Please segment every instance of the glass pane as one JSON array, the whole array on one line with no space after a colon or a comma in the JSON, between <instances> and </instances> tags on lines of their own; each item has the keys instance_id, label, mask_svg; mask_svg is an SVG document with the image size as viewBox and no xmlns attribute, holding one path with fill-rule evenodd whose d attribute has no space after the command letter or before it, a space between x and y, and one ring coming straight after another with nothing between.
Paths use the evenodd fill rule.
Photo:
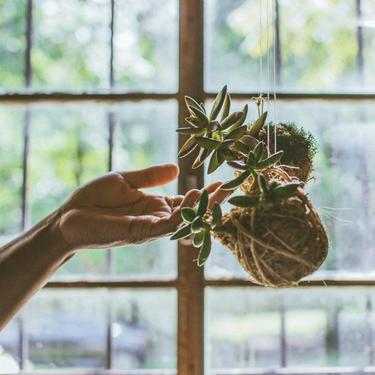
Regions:
<instances>
[{"instance_id":1,"label":"glass pane","mask_svg":"<svg viewBox=\"0 0 375 375\"><path fill-rule=\"evenodd\" d=\"M3 214L0 217L0 242L7 241L7 237L18 233L21 229L21 202L23 151L23 136L24 112L22 109L2 106L0 109L0 210Z\"/></svg>"},{"instance_id":2,"label":"glass pane","mask_svg":"<svg viewBox=\"0 0 375 375\"><path fill-rule=\"evenodd\" d=\"M255 91L266 88L267 82L272 81L273 41L272 18L272 7L270 1L268 7L262 7L262 25L260 29L260 2L253 0L205 0L205 77L207 90L216 92L227 83L232 92L237 91ZM262 61L262 76L260 72L260 61ZM262 4L266 4L265 0Z\"/></svg>"},{"instance_id":3,"label":"glass pane","mask_svg":"<svg viewBox=\"0 0 375 375\"><path fill-rule=\"evenodd\" d=\"M310 130L317 139L319 151L315 159L315 169L313 173L316 179L309 182L307 189L311 196L313 202L324 222L330 238L330 251L322 269L330 271L348 271L362 273L366 271L371 273L375 268L374 232L375 202L374 190L375 176L371 167L375 157L373 145L371 141L375 136L375 125L373 120L375 116L373 102L302 101L294 102L280 101L277 106L279 121L293 121L298 125ZM206 272L207 276L214 277L224 276L231 277L243 277L244 273L236 260L228 250L216 244L212 255L207 263ZM221 177L224 181L230 176L231 171L223 166L223 171L219 171L218 175L208 176L208 182ZM269 120L275 120L270 106ZM242 103L235 104L240 107Z\"/></svg>"},{"instance_id":4,"label":"glass pane","mask_svg":"<svg viewBox=\"0 0 375 375\"><path fill-rule=\"evenodd\" d=\"M310 368L336 366L366 366L374 364L373 356L375 345L373 330L375 316L372 309L374 296L370 290L349 288L342 289L334 288L305 288L276 290L260 288L209 288L206 292L206 326L207 342L205 351L210 375L226 371L252 371L257 368L284 367L302 367L306 370Z\"/></svg>"},{"instance_id":5,"label":"glass pane","mask_svg":"<svg viewBox=\"0 0 375 375\"><path fill-rule=\"evenodd\" d=\"M175 291L171 289L159 290L137 290L113 292L111 293L115 308L115 321L113 325L114 355L114 368L124 370L134 370L138 369L151 370L163 370L176 369L177 337L176 329L177 327L177 296Z\"/></svg>"},{"instance_id":6,"label":"glass pane","mask_svg":"<svg viewBox=\"0 0 375 375\"><path fill-rule=\"evenodd\" d=\"M104 107L96 106L60 106L58 107L39 107L32 110L31 119L30 144L30 174L29 178L31 223L34 224L46 216L61 205L70 195L76 187L106 172L108 161L108 133L107 116ZM97 251L82 251L64 265L59 274L74 273L91 273L106 272L105 250Z\"/></svg>"},{"instance_id":7,"label":"glass pane","mask_svg":"<svg viewBox=\"0 0 375 375\"><path fill-rule=\"evenodd\" d=\"M17 373L19 370L19 338L20 334L19 329L19 320L15 319L7 325L0 333L0 369L3 374Z\"/></svg>"},{"instance_id":8,"label":"glass pane","mask_svg":"<svg viewBox=\"0 0 375 375\"><path fill-rule=\"evenodd\" d=\"M130 170L148 167L154 164L163 163L177 162L177 134L175 130L177 126L177 107L175 102L146 102L139 103L129 103L116 108L117 127L115 131L114 152L114 170ZM139 246L127 246L126 248L118 249L114 252L115 256L114 269L116 274L122 274L127 276L147 278L158 277L174 277L176 273L176 244L168 239L164 239ZM161 187L148 190L153 193L165 195L175 195L177 191L177 181Z\"/></svg>"},{"instance_id":9,"label":"glass pane","mask_svg":"<svg viewBox=\"0 0 375 375\"><path fill-rule=\"evenodd\" d=\"M341 89L353 87L357 80L356 69L357 53L358 55L355 1L339 0L334 0L307 2L301 2L289 0L280 0L280 18L282 65L282 81L284 87L319 89Z\"/></svg>"},{"instance_id":10,"label":"glass pane","mask_svg":"<svg viewBox=\"0 0 375 375\"><path fill-rule=\"evenodd\" d=\"M26 0L4 0L0 2L0 15L1 13L0 23L0 88L19 88L23 86L25 81L24 76L24 66L25 40L26 17L25 19L26 7Z\"/></svg>"},{"instance_id":11,"label":"glass pane","mask_svg":"<svg viewBox=\"0 0 375 375\"><path fill-rule=\"evenodd\" d=\"M137 91L172 92L177 90L178 64L178 0L149 0L145 1L133 0L118 0L116 4L114 51L115 73L117 86L128 91Z\"/></svg>"},{"instance_id":12,"label":"glass pane","mask_svg":"<svg viewBox=\"0 0 375 375\"><path fill-rule=\"evenodd\" d=\"M38 88L71 89L96 88L109 87L109 72L110 4L109 0L67 0L57 2L53 0L35 0L34 5L34 37L32 55L33 77L33 86Z\"/></svg>"},{"instance_id":13,"label":"glass pane","mask_svg":"<svg viewBox=\"0 0 375 375\"><path fill-rule=\"evenodd\" d=\"M26 310L29 339L29 370L33 370L53 368L65 369L74 368L101 368L105 367L106 351L107 311L107 294L105 290L43 290L31 301Z\"/></svg>"},{"instance_id":14,"label":"glass pane","mask_svg":"<svg viewBox=\"0 0 375 375\"><path fill-rule=\"evenodd\" d=\"M334 90L358 88L357 59L357 29L355 1L337 0L303 2L305 1L279 0L280 22L281 66L281 85L285 88L319 90L323 89ZM262 2L254 0L206 0L206 38L205 42L206 62L205 70L207 91L216 91L226 83L232 91L267 91L273 88L273 53L274 31L273 27L274 1ZM368 35L368 51L371 51L372 38Z\"/></svg>"},{"instance_id":15,"label":"glass pane","mask_svg":"<svg viewBox=\"0 0 375 375\"><path fill-rule=\"evenodd\" d=\"M362 22L364 38L364 84L369 87L374 88L375 86L375 78L373 72L373 67L375 63L375 3L371 0L362 0L362 4L363 18Z\"/></svg>"}]
</instances>

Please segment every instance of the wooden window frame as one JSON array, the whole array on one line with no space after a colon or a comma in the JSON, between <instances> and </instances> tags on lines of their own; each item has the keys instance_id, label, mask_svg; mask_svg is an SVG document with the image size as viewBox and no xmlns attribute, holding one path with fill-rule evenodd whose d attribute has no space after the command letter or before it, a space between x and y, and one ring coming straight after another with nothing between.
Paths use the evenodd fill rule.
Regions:
<instances>
[{"instance_id":1,"label":"wooden window frame","mask_svg":"<svg viewBox=\"0 0 375 375\"><path fill-rule=\"evenodd\" d=\"M109 77L110 87L109 91L75 92L40 92L31 90L32 72L31 60L33 17L33 0L27 0L25 66L25 90L0 94L0 105L23 105L25 109L23 141L22 221L20 230L24 230L29 226L28 213L28 177L30 109L37 103L53 103L57 104L81 102L121 103L131 101L153 100L160 101L172 99L178 101L178 122L183 123L186 115L184 95L188 94L200 100L212 99L216 94L204 91L204 0L179 0L179 87L177 93L145 93L113 92L114 82L114 49L113 40L114 34L115 0L111 0ZM64 289L77 288L140 288L151 289L174 288L178 295L177 373L181 375L204 375L204 287L257 287L246 279L205 279L203 268L197 268L194 262L197 256L197 251L187 239L178 243L178 275L176 280L149 280L109 279L66 281L50 281L44 288ZM290 100L325 100L352 101L375 100L375 92L315 93L278 91L277 96L279 101ZM100 370L78 372L73 369L70 373L81 374L166 374L166 371L126 371L112 370L113 359L112 326L112 307L108 306L106 370ZM179 192L183 193L192 188L201 188L204 183L203 169L191 170L192 158L186 158L179 161L181 172L178 183ZM335 287L362 286L375 287L375 279L335 279L328 278L301 282L302 286L322 286ZM20 328L19 351L21 370L25 369L28 355L27 321L20 315ZM276 66L276 80L279 84L282 79L279 12L278 0L275 0ZM109 109L107 118L109 135L108 140L108 170L112 170L114 119L114 115ZM363 32L360 23L357 29L358 52L357 67L359 78L363 79ZM233 93L233 99L247 99L258 94L255 92ZM109 276L112 272L112 250L108 249L107 269ZM340 368L331 368L326 371L333 374L347 372ZM361 0L356 0L357 17L361 18ZM180 135L179 146L184 140L184 136ZM346 369L350 374L356 370ZM310 372L306 369L301 374Z\"/></svg>"}]
</instances>

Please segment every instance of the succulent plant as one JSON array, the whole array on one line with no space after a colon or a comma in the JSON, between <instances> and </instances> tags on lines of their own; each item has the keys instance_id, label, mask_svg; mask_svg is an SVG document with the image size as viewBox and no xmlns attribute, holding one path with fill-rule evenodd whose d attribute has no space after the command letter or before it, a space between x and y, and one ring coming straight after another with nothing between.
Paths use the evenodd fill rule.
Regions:
<instances>
[{"instance_id":1,"label":"succulent plant","mask_svg":"<svg viewBox=\"0 0 375 375\"><path fill-rule=\"evenodd\" d=\"M211 173L227 160L235 160L236 156L231 147L238 140L244 135L247 130L247 126L243 125L246 119L248 108L246 104L242 111L234 112L230 114L231 98L227 91L227 87L225 86L217 95L215 99L210 112L208 113L203 104L200 104L191 97L186 96L185 100L190 116L185 119L189 127L177 128L177 132L190 135L188 139L182 147L179 153L179 157L185 157L199 147L199 152L193 164L193 168L197 168L202 165L207 158L211 155L207 173Z\"/></svg>"},{"instance_id":2,"label":"succulent plant","mask_svg":"<svg viewBox=\"0 0 375 375\"><path fill-rule=\"evenodd\" d=\"M294 195L301 184L287 179L276 180L271 176L276 172L281 173L278 165L284 156L284 149L272 154L263 141L267 116L267 112L263 112L263 97L256 98L256 103L258 107L258 118L250 124L245 124L248 108L246 104L241 111L230 113L231 105L231 98L225 86L217 95L210 111L207 111L204 105L187 96L185 100L189 113L186 119L187 127L177 129L178 132L189 135L188 139L182 147L179 153L179 157L185 157L195 150L199 150L192 167L198 169L209 157L208 168L208 173L212 173L224 163L236 170L236 177L223 184L220 189L234 191L239 187L248 194L229 198L229 203L237 207L233 210L248 212L254 207L266 208L279 207L278 203ZM210 255L211 249L211 236L223 232L224 222L230 220L230 213L222 214L220 204L216 203L210 211L209 206L209 199L207 191L203 191L197 207L193 208L187 207L182 209L181 214L184 224L172 235L171 240L178 240L191 236L193 246L200 249L197 260L198 265L202 266ZM252 179L251 183L255 188L248 191L245 187L247 178ZM297 135L304 141L306 137L305 133ZM289 131L297 131L289 127Z\"/></svg>"},{"instance_id":3,"label":"succulent plant","mask_svg":"<svg viewBox=\"0 0 375 375\"><path fill-rule=\"evenodd\" d=\"M224 190L231 190L235 189L241 185L249 176L257 177L257 171L265 169L270 167L275 164L281 159L283 155L283 151L279 151L273 154L268 156L264 156L265 154L266 146L264 142L258 142L254 149L248 152L247 158L244 162L240 160L236 161L228 161L227 164L234 169L242 171L237 177L223 184L221 188Z\"/></svg>"},{"instance_id":4,"label":"succulent plant","mask_svg":"<svg viewBox=\"0 0 375 375\"><path fill-rule=\"evenodd\" d=\"M208 213L208 194L206 190L204 190L199 201L197 208L192 208L188 207L182 208L181 214L184 224L180 229L175 232L171 238L171 240L179 240L193 235L193 246L200 249L197 261L198 266L202 266L205 262L210 254L211 250L211 231L221 224L222 213L220 205L217 202L213 207L212 212Z\"/></svg>"},{"instance_id":5,"label":"succulent plant","mask_svg":"<svg viewBox=\"0 0 375 375\"><path fill-rule=\"evenodd\" d=\"M243 208L248 208L258 206L269 207L282 199L286 199L292 196L300 185L300 183L290 183L282 184L276 181L273 181L269 184L266 179L262 174L258 174L257 178L259 187L261 192L259 195L248 195L236 196L229 199L229 203L235 206Z\"/></svg>"}]
</instances>

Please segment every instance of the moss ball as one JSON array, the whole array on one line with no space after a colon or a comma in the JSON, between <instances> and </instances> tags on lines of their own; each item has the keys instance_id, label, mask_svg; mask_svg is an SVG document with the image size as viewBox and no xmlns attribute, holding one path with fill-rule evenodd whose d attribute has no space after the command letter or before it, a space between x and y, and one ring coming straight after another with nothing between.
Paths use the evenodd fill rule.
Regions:
<instances>
[{"instance_id":1,"label":"moss ball","mask_svg":"<svg viewBox=\"0 0 375 375\"><path fill-rule=\"evenodd\" d=\"M214 237L231 250L246 271L250 276L252 281L260 285L274 287L286 287L296 285L303 278L317 270L326 258L328 250L328 240L327 235L318 215L303 191L299 189L295 195L267 208L258 207L254 208L236 208L224 215L222 226L214 233Z\"/></svg>"},{"instance_id":2,"label":"moss ball","mask_svg":"<svg viewBox=\"0 0 375 375\"><path fill-rule=\"evenodd\" d=\"M294 123L281 123L276 126L277 147L276 151L283 150L284 154L280 162L283 165L294 167L297 168L285 168L290 176L296 177L301 181L305 183L308 179L313 169L313 158L317 151L317 148L315 139L311 133L306 131L302 128L298 128ZM262 129L259 135L259 139L267 144L267 133L269 128L269 146L271 153L275 152L275 145L274 141L275 137L275 124L270 123Z\"/></svg>"}]
</instances>

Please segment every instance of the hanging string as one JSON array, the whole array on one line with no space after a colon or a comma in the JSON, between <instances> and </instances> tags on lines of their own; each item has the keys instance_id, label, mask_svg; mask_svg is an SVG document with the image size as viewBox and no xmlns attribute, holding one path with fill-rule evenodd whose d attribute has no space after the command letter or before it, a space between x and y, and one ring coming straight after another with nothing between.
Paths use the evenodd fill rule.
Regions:
<instances>
[{"instance_id":1,"label":"hanging string","mask_svg":"<svg viewBox=\"0 0 375 375\"><path fill-rule=\"evenodd\" d=\"M276 86L276 36L277 38L276 31L276 1L278 0L274 0L273 13L273 98L274 120L274 152L278 151L277 150L277 132L278 120L277 107Z\"/></svg>"},{"instance_id":2,"label":"hanging string","mask_svg":"<svg viewBox=\"0 0 375 375\"><path fill-rule=\"evenodd\" d=\"M263 92L262 84L263 78L263 68L262 49L262 0L259 0L259 57L260 55L259 62L259 74L260 78L259 85L259 98L261 99Z\"/></svg>"},{"instance_id":3,"label":"hanging string","mask_svg":"<svg viewBox=\"0 0 375 375\"><path fill-rule=\"evenodd\" d=\"M267 69L267 111L269 111L270 95L270 61L269 40L270 33L269 16L269 0L266 0L266 37ZM267 123L267 144L268 156L269 156L271 152L270 147L270 125L268 121Z\"/></svg>"}]
</instances>

